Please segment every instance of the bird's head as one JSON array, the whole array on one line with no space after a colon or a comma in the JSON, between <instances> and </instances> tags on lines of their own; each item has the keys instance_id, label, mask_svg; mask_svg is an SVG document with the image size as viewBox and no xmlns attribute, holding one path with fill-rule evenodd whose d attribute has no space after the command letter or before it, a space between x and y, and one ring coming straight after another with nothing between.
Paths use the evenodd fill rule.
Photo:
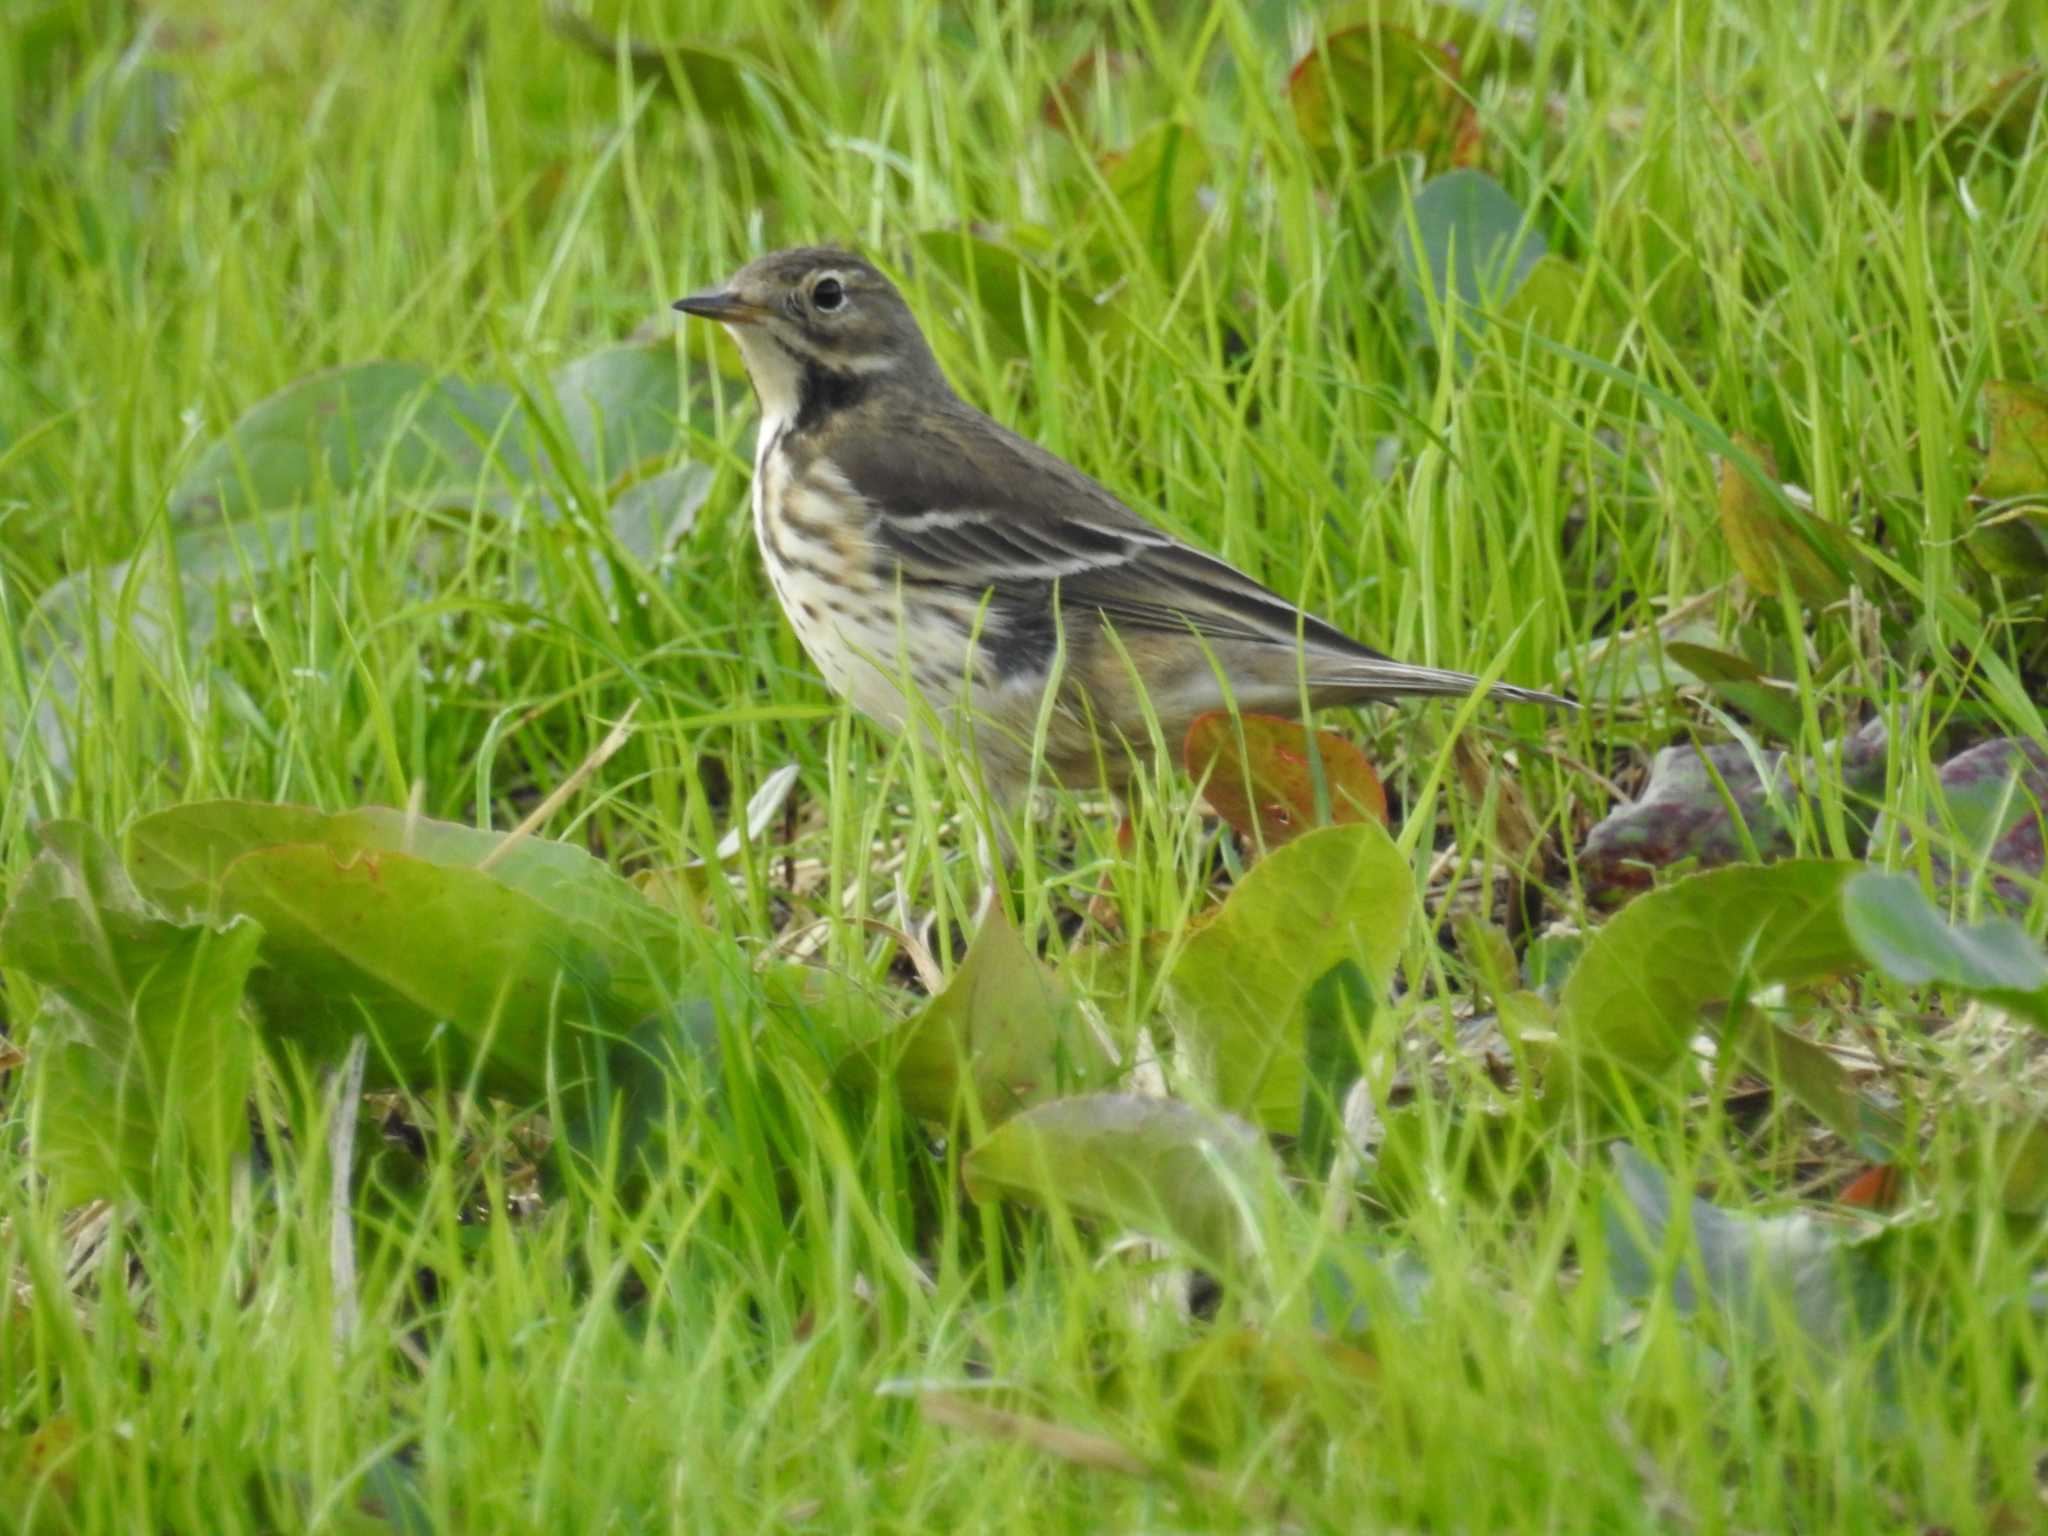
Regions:
<instances>
[{"instance_id":1,"label":"bird's head","mask_svg":"<svg viewBox=\"0 0 2048 1536\"><path fill-rule=\"evenodd\" d=\"M676 300L675 309L723 324L738 344L766 414L772 417L797 412L809 386L820 380L867 385L891 377L921 382L938 369L913 314L895 287L869 261L843 250L807 246L770 253L743 266L724 287Z\"/></svg>"}]
</instances>

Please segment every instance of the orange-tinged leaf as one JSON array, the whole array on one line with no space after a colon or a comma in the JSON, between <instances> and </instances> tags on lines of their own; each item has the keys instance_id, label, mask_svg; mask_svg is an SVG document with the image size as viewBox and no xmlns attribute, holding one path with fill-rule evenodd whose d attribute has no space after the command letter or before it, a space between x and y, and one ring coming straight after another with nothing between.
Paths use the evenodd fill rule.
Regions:
<instances>
[{"instance_id":1,"label":"orange-tinged leaf","mask_svg":"<svg viewBox=\"0 0 2048 1536\"><path fill-rule=\"evenodd\" d=\"M1337 30L1295 64L1287 83L1288 100L1303 139L1312 149L1329 152L1348 139L1360 165L1409 148L1424 152L1432 169L1471 164L1476 159L1479 140L1476 115L1460 84L1457 53L1397 27L1369 24Z\"/></svg>"},{"instance_id":2,"label":"orange-tinged leaf","mask_svg":"<svg viewBox=\"0 0 2048 1536\"><path fill-rule=\"evenodd\" d=\"M1732 457L1723 459L1719 471L1718 500L1719 522L1737 567L1753 591L1767 597L1780 596L1787 581L1797 599L1809 605L1830 603L1845 595L1848 582L1816 545L1826 543L1846 563L1847 551L1840 531L1811 517L1802 518L1803 528L1754 478L1745 466ZM1737 436L1733 442L1759 464L1775 483L1779 471L1767 447Z\"/></svg>"},{"instance_id":3,"label":"orange-tinged leaf","mask_svg":"<svg viewBox=\"0 0 2048 1536\"><path fill-rule=\"evenodd\" d=\"M1201 782L1210 805L1242 836L1275 847L1318 825L1314 756L1320 756L1331 824L1388 820L1384 787L1358 746L1330 731L1311 732L1298 721L1267 715L1232 716L1220 710L1200 715L1189 728L1183 755L1189 773Z\"/></svg>"},{"instance_id":4,"label":"orange-tinged leaf","mask_svg":"<svg viewBox=\"0 0 2048 1536\"><path fill-rule=\"evenodd\" d=\"M1898 1166L1889 1164L1873 1164L1863 1169L1846 1184L1837 1198L1841 1204L1881 1211L1897 1207L1901 1191L1901 1181Z\"/></svg>"}]
</instances>

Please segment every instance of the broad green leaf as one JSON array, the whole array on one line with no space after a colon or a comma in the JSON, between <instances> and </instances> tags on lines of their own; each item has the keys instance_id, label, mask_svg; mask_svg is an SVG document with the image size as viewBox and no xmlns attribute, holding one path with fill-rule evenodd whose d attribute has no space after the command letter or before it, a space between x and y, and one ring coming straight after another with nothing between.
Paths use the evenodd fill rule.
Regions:
<instances>
[{"instance_id":1,"label":"broad green leaf","mask_svg":"<svg viewBox=\"0 0 2048 1536\"><path fill-rule=\"evenodd\" d=\"M147 1196L167 1154L192 1171L219 1178L248 1139L244 1108L251 1063L251 1036L241 1003L262 930L253 922L177 924L151 909L131 885L104 839L79 823L52 823L41 829L45 845L0 920L0 965L20 970L47 990L30 1051L35 1094L33 1141L39 1163L68 1202L129 1193Z\"/></svg>"},{"instance_id":2,"label":"broad green leaf","mask_svg":"<svg viewBox=\"0 0 2048 1536\"><path fill-rule=\"evenodd\" d=\"M1736 1046L1748 1068L1778 1089L1796 1099L1861 1155L1877 1160L1896 1156L1906 1133L1896 1114L1859 1090L1843 1065L1823 1047L1772 1022L1752 1008L1736 1027Z\"/></svg>"},{"instance_id":3,"label":"broad green leaf","mask_svg":"<svg viewBox=\"0 0 2048 1536\"><path fill-rule=\"evenodd\" d=\"M1089 356L1087 334L1114 322L1115 310L1051 275L1015 243L1022 233L1013 234L1012 243L999 243L966 230L927 230L916 237L917 252L953 280L973 312L967 326L983 328L990 342L1008 356L1033 356L1032 338L1058 326L1069 365L1083 363Z\"/></svg>"},{"instance_id":4,"label":"broad green leaf","mask_svg":"<svg viewBox=\"0 0 2048 1536\"><path fill-rule=\"evenodd\" d=\"M1429 37L1455 49L1464 77L1476 81L1496 71L1523 77L1536 65L1540 25L1537 9L1495 0L1424 0L1418 23Z\"/></svg>"},{"instance_id":5,"label":"broad green leaf","mask_svg":"<svg viewBox=\"0 0 2048 1536\"><path fill-rule=\"evenodd\" d=\"M879 1053L906 1106L920 1118L949 1123L965 1095L971 1093L983 1124L992 1125L1027 1107L1106 1074L1106 1059L1062 978L1042 963L1025 942L999 901L990 901L963 960L943 990L881 1046Z\"/></svg>"},{"instance_id":6,"label":"broad green leaf","mask_svg":"<svg viewBox=\"0 0 2048 1536\"><path fill-rule=\"evenodd\" d=\"M0 697L0 724L11 748L19 731L34 730L47 761L60 771L69 771L72 741L82 727L78 711L83 679L89 674L96 647L110 644L117 635L143 654L175 654L182 619L185 653L196 660L214 636L224 599L253 595L243 574L258 581L294 555L307 516L293 508L231 522L212 521L173 535L169 569L157 548L146 549L130 559L72 572L46 588L20 630L27 668L40 682L33 701L11 691Z\"/></svg>"},{"instance_id":7,"label":"broad green leaf","mask_svg":"<svg viewBox=\"0 0 2048 1536\"><path fill-rule=\"evenodd\" d=\"M30 1026L27 1089L30 1096L29 1143L36 1170L50 1181L57 1199L66 1205L126 1197L147 1199L150 1176L162 1132L156 1098L144 1072L136 1069L133 1051L108 1049L109 1029L92 1025L68 1003L51 993Z\"/></svg>"},{"instance_id":8,"label":"broad green leaf","mask_svg":"<svg viewBox=\"0 0 2048 1536\"><path fill-rule=\"evenodd\" d=\"M184 947L187 929L154 910L135 888L110 847L96 830L77 822L55 820L36 829L43 846L0 919L0 964L23 971L92 1020L123 1016L146 978Z\"/></svg>"},{"instance_id":9,"label":"broad green leaf","mask_svg":"<svg viewBox=\"0 0 2048 1536\"><path fill-rule=\"evenodd\" d=\"M333 814L293 805L224 800L186 804L137 819L125 834L127 865L140 889L176 915L202 915L221 909L221 885L231 864L248 852L285 845L319 845L343 861L364 853L404 853L434 865L474 870L489 860L488 879L527 896L556 917L585 931L592 943L624 955L673 953L677 925L624 878L583 850L549 838L509 836L375 806Z\"/></svg>"},{"instance_id":10,"label":"broad green leaf","mask_svg":"<svg viewBox=\"0 0 2048 1536\"><path fill-rule=\"evenodd\" d=\"M1614 1148L1616 1194L1607 1204L1605 1222L1612 1275L1624 1296L1637 1299L1667 1288L1681 1312L1714 1314L1727 1330L1727 1346L1746 1350L1799 1342L1827 1351L1848 1346L1885 1311L1886 1287L1871 1250L1858 1242L1876 1230L1868 1224L1832 1221L1804 1213L1767 1217L1727 1211L1694 1197L1681 1215L1670 1177L1625 1143Z\"/></svg>"},{"instance_id":11,"label":"broad green leaf","mask_svg":"<svg viewBox=\"0 0 2048 1536\"><path fill-rule=\"evenodd\" d=\"M1502 309L1509 304L1547 252L1547 243L1520 206L1491 178L1477 170L1457 170L1435 178L1418 189L1410 205L1397 213L1390 234L1414 321L1427 332L1438 306L1449 312L1453 326Z\"/></svg>"},{"instance_id":12,"label":"broad green leaf","mask_svg":"<svg viewBox=\"0 0 2048 1536\"><path fill-rule=\"evenodd\" d=\"M551 0L546 9L549 26L570 44L607 65L622 62L635 79L662 87L740 144L773 127L773 116L762 111L762 96L772 100L786 89L768 61L769 49L764 45L715 45L698 42L656 41L613 34L559 0Z\"/></svg>"},{"instance_id":13,"label":"broad green leaf","mask_svg":"<svg viewBox=\"0 0 2048 1536\"><path fill-rule=\"evenodd\" d=\"M1348 144L1354 162L1366 163L1400 151L1419 151L1433 168L1468 163L1478 148L1478 119L1459 82L1458 58L1452 51L1392 25L1367 24L1336 31L1294 65L1287 83L1287 98L1302 140L1314 151L1333 152Z\"/></svg>"},{"instance_id":14,"label":"broad green leaf","mask_svg":"<svg viewBox=\"0 0 2048 1536\"><path fill-rule=\"evenodd\" d=\"M1100 228L1088 245L1088 267L1105 285L1128 273L1133 255L1146 259L1171 287L1182 283L1208 217L1200 198L1211 172L1208 150L1196 132L1183 122L1166 121L1147 129L1127 150L1104 157L1101 171L1117 216L1115 228Z\"/></svg>"},{"instance_id":15,"label":"broad green leaf","mask_svg":"<svg viewBox=\"0 0 2048 1536\"><path fill-rule=\"evenodd\" d=\"M1711 625L1695 620L1674 626L1667 632L1655 626L1601 637L1559 653L1553 663L1559 673L1577 679L1581 697L1589 703L1597 699L1613 704L1666 695L1672 688L1700 682L1670 651L1676 643L1712 645L1717 638Z\"/></svg>"},{"instance_id":16,"label":"broad green leaf","mask_svg":"<svg viewBox=\"0 0 2048 1536\"><path fill-rule=\"evenodd\" d=\"M1575 345L1602 357L1613 354L1622 325L1597 293L1585 296L1588 278L1584 270L1554 253L1546 253L1530 264L1516 290L1499 308L1500 319L1510 326L1529 326L1556 340Z\"/></svg>"},{"instance_id":17,"label":"broad green leaf","mask_svg":"<svg viewBox=\"0 0 2048 1536\"><path fill-rule=\"evenodd\" d=\"M874 1083L871 1061L886 1051L888 1038L898 1032L908 995L838 970L778 960L752 969L752 981L770 1018L808 1047L822 1077L859 1070L865 1083ZM850 1064L863 1052L866 1060L860 1069Z\"/></svg>"},{"instance_id":18,"label":"broad green leaf","mask_svg":"<svg viewBox=\"0 0 2048 1536\"><path fill-rule=\"evenodd\" d=\"M1304 1003L1310 991L1339 961L1354 960L1363 967L1378 995L1386 991L1413 912L1413 879L1405 860L1376 822L1318 829L1270 853L1247 872L1220 909L1193 928L1167 977L1165 1006L1188 1069L1220 1105L1245 1114L1267 1130L1291 1134L1299 1129L1306 1076Z\"/></svg>"},{"instance_id":19,"label":"broad green leaf","mask_svg":"<svg viewBox=\"0 0 2048 1536\"><path fill-rule=\"evenodd\" d=\"M1779 741L1795 741L1802 732L1803 720L1795 689L1772 678L1746 657L1715 647L1677 640L1665 646L1665 653L1723 700L1748 715Z\"/></svg>"},{"instance_id":20,"label":"broad green leaf","mask_svg":"<svg viewBox=\"0 0 2048 1536\"><path fill-rule=\"evenodd\" d=\"M1201 1261L1228 1270L1252 1251L1253 1233L1246 1224L1282 1200L1277 1163L1261 1135L1242 1121L1170 1099L1129 1094L1090 1094L1041 1104L1009 1119L968 1154L962 1171L974 1198L1022 1200L1107 1222L1182 1246Z\"/></svg>"},{"instance_id":21,"label":"broad green leaf","mask_svg":"<svg viewBox=\"0 0 2048 1536\"><path fill-rule=\"evenodd\" d=\"M37 1097L31 1142L39 1165L56 1183L66 1203L130 1192L146 1199L164 1173L163 1155L177 1157L190 1176L223 1177L249 1140L245 1106L253 1057L253 1035L241 1006L262 933L257 924L239 918L220 929L196 924L139 986L126 1016L93 1020L53 995L37 1020L31 1075Z\"/></svg>"},{"instance_id":22,"label":"broad green leaf","mask_svg":"<svg viewBox=\"0 0 2048 1536\"><path fill-rule=\"evenodd\" d=\"M1363 1074L1365 1046L1378 1003L1371 980L1357 961L1344 958L1312 984L1304 1000L1304 1079L1297 1134L1297 1158L1311 1171L1325 1168L1335 1149L1346 1097Z\"/></svg>"},{"instance_id":23,"label":"broad green leaf","mask_svg":"<svg viewBox=\"0 0 2048 1536\"><path fill-rule=\"evenodd\" d=\"M369 1032L375 1044L370 1063L379 1080L421 1086L442 1077L460 1083L473 1071L487 1091L520 1102L538 1102L550 1086L552 1050L589 1031L609 1036L644 1010L625 1006L614 990L613 960L585 924L564 919L531 896L475 869L437 864L413 855L386 851L335 852L326 846L300 844L259 848L232 861L219 878L222 909L251 916L264 925L263 964L249 986L268 1033L322 1059L338 1058L356 1033Z\"/></svg>"},{"instance_id":24,"label":"broad green leaf","mask_svg":"<svg viewBox=\"0 0 2048 1536\"><path fill-rule=\"evenodd\" d=\"M336 1058L359 1031L374 1036L373 1080L418 1087L475 1073L486 1090L528 1104L547 1094L550 1111L565 1116L566 1148L600 1149L619 1093L628 1150L646 1133L677 1081L674 1061L714 1061L718 1017L761 1000L744 960L727 940L677 922L600 862L576 848L372 808L330 815L300 807L221 801L181 807L141 819L129 829L130 859L142 885L180 911L254 914L266 919L260 969L249 988L270 1034L324 1061Z\"/></svg>"},{"instance_id":25,"label":"broad green leaf","mask_svg":"<svg viewBox=\"0 0 2048 1536\"><path fill-rule=\"evenodd\" d=\"M1839 599L1847 593L1851 550L1843 530L1789 508L1785 492L1769 493L1755 480L1757 470L1730 457L1722 459L1718 474L1718 518L1733 561L1750 587L1763 596L1776 597L1788 589L1804 604L1818 607ZM1738 436L1731 440L1775 482L1778 470L1766 446Z\"/></svg>"},{"instance_id":26,"label":"broad green leaf","mask_svg":"<svg viewBox=\"0 0 2048 1536\"><path fill-rule=\"evenodd\" d=\"M1990 575L2038 583L2048 572L2048 511L2025 504L1995 509L1984 514L1966 534L1966 546L1972 556Z\"/></svg>"},{"instance_id":27,"label":"broad green leaf","mask_svg":"<svg viewBox=\"0 0 2048 1536\"><path fill-rule=\"evenodd\" d=\"M307 503L326 491L341 493L374 486L393 496L432 492L460 496L531 477L519 411L510 392L498 386L475 386L405 363L382 360L317 374L293 383L254 407L202 453L170 496L172 518L230 517Z\"/></svg>"},{"instance_id":28,"label":"broad green leaf","mask_svg":"<svg viewBox=\"0 0 2048 1536\"><path fill-rule=\"evenodd\" d=\"M1268 847L1278 846L1325 822L1341 824L1370 820L1386 824L1386 794L1376 773L1357 745L1329 730L1310 732L1301 722L1268 715L1234 716L1228 711L1209 711L1191 723L1183 748L1183 763L1213 809L1242 837ZM1319 814L1319 799L1328 814Z\"/></svg>"},{"instance_id":29,"label":"broad green leaf","mask_svg":"<svg viewBox=\"0 0 2048 1536\"><path fill-rule=\"evenodd\" d=\"M549 380L573 449L602 487L617 484L650 459L664 458L676 448L684 405L677 353L671 340L655 345L622 345L601 349L556 369Z\"/></svg>"},{"instance_id":30,"label":"broad green leaf","mask_svg":"<svg viewBox=\"0 0 2048 1536\"><path fill-rule=\"evenodd\" d=\"M1844 885L1841 898L1847 931L1865 958L1894 981L1910 985L1936 984L1954 988L2048 1028L2048 952L2016 922L2002 916L1970 927L1950 925L1929 899L1914 876L1871 871L1856 875Z\"/></svg>"},{"instance_id":31,"label":"broad green leaf","mask_svg":"<svg viewBox=\"0 0 2048 1536\"><path fill-rule=\"evenodd\" d=\"M713 482L713 472L703 464L689 463L633 481L613 499L606 518L613 534L641 565L652 567L679 545L692 529Z\"/></svg>"},{"instance_id":32,"label":"broad green leaf","mask_svg":"<svg viewBox=\"0 0 2048 1536\"><path fill-rule=\"evenodd\" d=\"M1800 983L1848 969L1861 959L1842 924L1840 889L1861 867L1848 861L1792 860L1769 866L1739 866L1697 874L1638 898L1594 934L1563 988L1558 1013L1560 1064L1573 1070L1552 1074L1545 1095L1554 1101L1582 1085L1584 1074L1614 1086L1655 1079L1676 1066L1702 1022L1702 1011L1775 983Z\"/></svg>"}]
</instances>

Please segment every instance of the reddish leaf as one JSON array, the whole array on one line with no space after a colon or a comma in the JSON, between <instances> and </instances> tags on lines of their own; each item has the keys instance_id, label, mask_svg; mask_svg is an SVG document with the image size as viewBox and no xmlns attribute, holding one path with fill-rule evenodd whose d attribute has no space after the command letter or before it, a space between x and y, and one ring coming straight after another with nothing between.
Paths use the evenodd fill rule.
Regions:
<instances>
[{"instance_id":1,"label":"reddish leaf","mask_svg":"<svg viewBox=\"0 0 2048 1536\"><path fill-rule=\"evenodd\" d=\"M1421 150L1433 170L1476 163L1479 144L1478 118L1460 83L1457 52L1396 27L1368 24L1336 31L1294 65L1287 84L1287 98L1304 141L1314 150L1331 151L1348 139L1360 164L1371 163L1399 150Z\"/></svg>"},{"instance_id":2,"label":"reddish leaf","mask_svg":"<svg viewBox=\"0 0 2048 1536\"><path fill-rule=\"evenodd\" d=\"M1242 836L1272 847L1289 841L1318 825L1314 755L1320 757L1331 823L1339 824L1387 820L1386 797L1379 778L1357 746L1332 732L1316 731L1312 745L1308 729L1298 722L1267 715L1233 716L1214 710L1197 718L1189 729L1183 754L1189 773L1199 781L1212 808Z\"/></svg>"},{"instance_id":3,"label":"reddish leaf","mask_svg":"<svg viewBox=\"0 0 2048 1536\"><path fill-rule=\"evenodd\" d=\"M1851 1179L1836 1198L1842 1204L1880 1211L1893 1209L1897 1205L1901 1191L1901 1178L1896 1165L1876 1164L1866 1168Z\"/></svg>"}]
</instances>

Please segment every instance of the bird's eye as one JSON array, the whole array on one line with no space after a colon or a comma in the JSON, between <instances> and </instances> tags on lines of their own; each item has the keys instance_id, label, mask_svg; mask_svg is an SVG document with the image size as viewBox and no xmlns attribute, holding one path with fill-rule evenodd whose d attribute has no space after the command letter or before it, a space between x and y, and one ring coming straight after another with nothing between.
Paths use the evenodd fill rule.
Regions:
<instances>
[{"instance_id":1,"label":"bird's eye","mask_svg":"<svg viewBox=\"0 0 2048 1536\"><path fill-rule=\"evenodd\" d=\"M812 291L812 303L814 308L824 313L838 310L844 302L844 290L839 280L828 277L818 282Z\"/></svg>"}]
</instances>

